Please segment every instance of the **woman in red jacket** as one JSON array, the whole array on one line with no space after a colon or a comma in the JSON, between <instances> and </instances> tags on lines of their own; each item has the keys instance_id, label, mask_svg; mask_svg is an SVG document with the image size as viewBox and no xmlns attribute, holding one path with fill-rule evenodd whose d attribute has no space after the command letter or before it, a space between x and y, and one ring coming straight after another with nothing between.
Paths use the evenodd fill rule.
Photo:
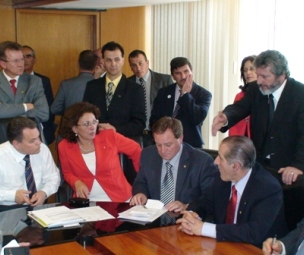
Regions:
<instances>
[{"instance_id":1,"label":"woman in red jacket","mask_svg":"<svg viewBox=\"0 0 304 255\"><path fill-rule=\"evenodd\" d=\"M243 81L244 85L242 85L238 87L242 90L236 96L234 102L241 100L244 96L247 89L249 85L249 83L253 82L257 80L257 77L253 63L256 57L257 56L253 55L251 56L246 57L242 60L241 69L240 67L241 74L241 78ZM229 136L235 135L246 136L250 138L251 138L250 127L250 116L247 116L247 117L239 122L229 129Z\"/></svg>"},{"instance_id":2,"label":"woman in red jacket","mask_svg":"<svg viewBox=\"0 0 304 255\"><path fill-rule=\"evenodd\" d=\"M141 148L138 143L117 133L112 129L98 130L98 119L100 116L99 109L93 105L85 102L81 102L73 105L66 110L60 124L59 134L63 139L58 145L59 157L60 163L64 178L72 188L76 197L88 198L92 201L108 201L121 202L128 201L131 197L131 186L125 177L121 166L119 154L121 153L125 154L132 159L136 171L139 171L139 163Z\"/></svg>"}]
</instances>

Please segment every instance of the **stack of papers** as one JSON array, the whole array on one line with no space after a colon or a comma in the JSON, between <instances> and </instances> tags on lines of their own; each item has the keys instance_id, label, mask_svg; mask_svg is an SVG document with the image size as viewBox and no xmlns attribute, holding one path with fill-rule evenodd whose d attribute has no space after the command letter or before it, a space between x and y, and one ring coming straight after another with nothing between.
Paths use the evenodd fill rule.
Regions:
<instances>
[{"instance_id":1,"label":"stack of papers","mask_svg":"<svg viewBox=\"0 0 304 255\"><path fill-rule=\"evenodd\" d=\"M38 210L28 212L28 216L38 222L42 226L47 228L62 227L68 226L73 224L103 220L114 219L115 217L110 214L106 211L98 206L89 207L73 209L70 209L65 206L59 206L50 208Z\"/></svg>"},{"instance_id":2,"label":"stack of papers","mask_svg":"<svg viewBox=\"0 0 304 255\"><path fill-rule=\"evenodd\" d=\"M167 212L167 209L164 208L164 204L161 201L149 199L146 205L138 205L131 208L119 214L118 218L120 219L142 224L143 223L147 223L152 222L158 218L163 214Z\"/></svg>"}]
</instances>

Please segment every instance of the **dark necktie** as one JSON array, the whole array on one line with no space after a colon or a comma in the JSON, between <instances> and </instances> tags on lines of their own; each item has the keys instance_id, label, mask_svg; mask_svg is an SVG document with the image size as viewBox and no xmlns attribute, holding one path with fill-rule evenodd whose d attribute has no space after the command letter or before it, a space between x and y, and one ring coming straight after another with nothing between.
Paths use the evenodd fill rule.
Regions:
<instances>
[{"instance_id":1,"label":"dark necktie","mask_svg":"<svg viewBox=\"0 0 304 255\"><path fill-rule=\"evenodd\" d=\"M274 105L274 101L273 98L274 98L272 94L270 94L268 98L269 112L268 128L270 127L273 117L275 109Z\"/></svg>"},{"instance_id":2,"label":"dark necktie","mask_svg":"<svg viewBox=\"0 0 304 255\"><path fill-rule=\"evenodd\" d=\"M177 102L173 112L172 117L176 117L180 108L180 106ZM180 98L181 94L181 90L179 90L180 94L179 98L177 100Z\"/></svg>"},{"instance_id":3,"label":"dark necktie","mask_svg":"<svg viewBox=\"0 0 304 255\"><path fill-rule=\"evenodd\" d=\"M16 80L15 79L11 79L10 81L12 92L13 90L14 95L16 95L17 88L16 87Z\"/></svg>"},{"instance_id":4,"label":"dark necktie","mask_svg":"<svg viewBox=\"0 0 304 255\"><path fill-rule=\"evenodd\" d=\"M172 169L172 165L168 162L166 162L166 174L162 183L160 201L162 201L165 205L173 201L174 201L174 182Z\"/></svg>"},{"instance_id":5,"label":"dark necktie","mask_svg":"<svg viewBox=\"0 0 304 255\"><path fill-rule=\"evenodd\" d=\"M144 97L145 105L145 114L147 120L147 97L146 93L145 80L142 78L139 79L141 85L143 88Z\"/></svg>"},{"instance_id":6,"label":"dark necktie","mask_svg":"<svg viewBox=\"0 0 304 255\"><path fill-rule=\"evenodd\" d=\"M113 95L113 88L114 84L113 82L109 82L108 85L108 89L106 95L106 102L107 108L108 108L112 99Z\"/></svg>"},{"instance_id":7,"label":"dark necktie","mask_svg":"<svg viewBox=\"0 0 304 255\"><path fill-rule=\"evenodd\" d=\"M226 219L225 223L228 224L233 224L234 222L235 211L237 202L237 191L234 184L233 186L232 184L231 193L231 197L228 206L227 212Z\"/></svg>"},{"instance_id":8,"label":"dark necktie","mask_svg":"<svg viewBox=\"0 0 304 255\"><path fill-rule=\"evenodd\" d=\"M31 198L33 194L35 194L37 192L34 178L31 166L29 154L24 157L24 161L26 162L25 169L25 175L27 187L30 192L31 190L31 194L29 194L29 198Z\"/></svg>"}]
</instances>

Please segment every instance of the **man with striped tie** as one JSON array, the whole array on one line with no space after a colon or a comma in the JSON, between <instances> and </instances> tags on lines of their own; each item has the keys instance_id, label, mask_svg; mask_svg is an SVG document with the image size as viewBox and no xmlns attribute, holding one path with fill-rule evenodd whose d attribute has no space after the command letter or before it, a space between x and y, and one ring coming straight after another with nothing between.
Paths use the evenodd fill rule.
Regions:
<instances>
[{"instance_id":1,"label":"man with striped tie","mask_svg":"<svg viewBox=\"0 0 304 255\"><path fill-rule=\"evenodd\" d=\"M28 204L32 206L42 205L47 197L57 192L60 181L59 171L55 164L49 149L45 144L41 143L38 130L35 122L28 118L24 117L16 117L8 124L7 133L8 141L0 145L0 205Z\"/></svg>"},{"instance_id":2,"label":"man with striped tie","mask_svg":"<svg viewBox=\"0 0 304 255\"><path fill-rule=\"evenodd\" d=\"M8 123L7 132L8 141L4 143L0 144L0 228L5 235L10 235L15 238L20 242L30 242L30 245L41 245L44 241L42 233L42 229L27 225L30 223L27 219L27 207L34 207L43 204L47 198L58 190L60 179L59 171L55 164L49 149L46 145L41 142L36 124L33 120L25 117L15 117Z\"/></svg>"},{"instance_id":3,"label":"man with striped tie","mask_svg":"<svg viewBox=\"0 0 304 255\"><path fill-rule=\"evenodd\" d=\"M131 205L145 204L148 199L155 199L160 200L165 204L167 211L178 212L186 209L189 203L196 200L202 195L204 190L213 182L216 171L216 167L213 163L213 159L210 155L183 142L183 128L180 121L172 117L163 117L156 122L152 128L152 133L156 144L149 146L143 149L140 161L140 170L134 182L132 190L133 196L130 202Z\"/></svg>"}]
</instances>

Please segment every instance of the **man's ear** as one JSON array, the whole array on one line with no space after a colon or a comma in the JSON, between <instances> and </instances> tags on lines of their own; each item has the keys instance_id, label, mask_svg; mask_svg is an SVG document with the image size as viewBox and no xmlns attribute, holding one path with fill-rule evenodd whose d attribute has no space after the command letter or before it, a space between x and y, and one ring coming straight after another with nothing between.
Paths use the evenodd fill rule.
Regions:
<instances>
[{"instance_id":1,"label":"man's ear","mask_svg":"<svg viewBox=\"0 0 304 255\"><path fill-rule=\"evenodd\" d=\"M232 167L234 172L236 172L241 168L241 164L237 161L234 162Z\"/></svg>"},{"instance_id":2,"label":"man's ear","mask_svg":"<svg viewBox=\"0 0 304 255\"><path fill-rule=\"evenodd\" d=\"M16 141L18 140L13 140L12 143L13 146L18 149L20 146L20 142Z\"/></svg>"}]
</instances>

